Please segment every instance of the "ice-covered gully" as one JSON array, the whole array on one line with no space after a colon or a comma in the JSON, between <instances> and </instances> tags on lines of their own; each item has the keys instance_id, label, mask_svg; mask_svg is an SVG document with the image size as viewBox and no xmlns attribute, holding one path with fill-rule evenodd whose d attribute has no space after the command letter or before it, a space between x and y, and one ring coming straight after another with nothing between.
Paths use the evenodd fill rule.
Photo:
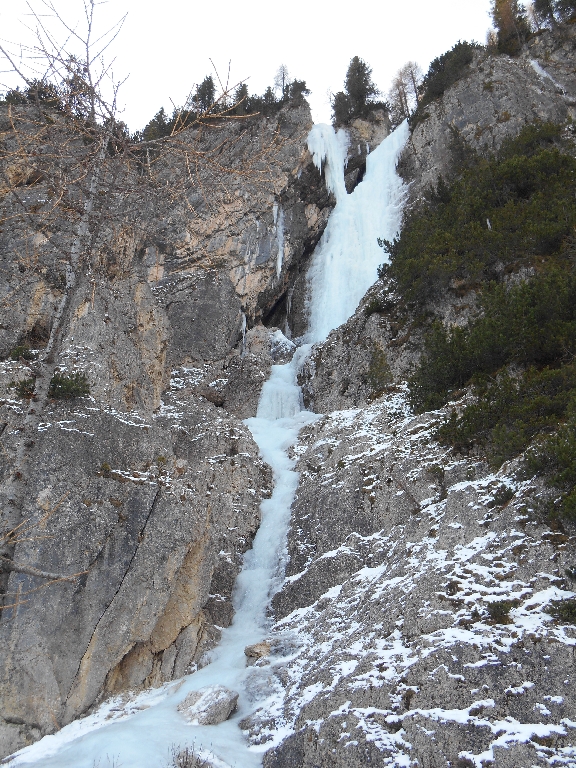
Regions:
<instances>
[{"instance_id":1,"label":"ice-covered gully","mask_svg":"<svg viewBox=\"0 0 576 768\"><path fill-rule=\"evenodd\" d=\"M411 416L402 387L362 409L318 415L303 410L296 374L312 345L323 341L355 312L383 260L377 237L393 238L399 226L404 190L394 168L408 133L404 125L368 157L366 176L350 196L346 194L343 177L347 137L326 126L314 126L308 145L337 202L309 270L309 334L288 364L275 366L262 391L257 417L246 422L274 474L274 493L262 506L262 523L238 580L234 600L235 618L208 664L191 676L124 701L112 700L95 712L21 752L11 764L87 768L121 765L125 768L157 768L168 764L171 748L186 746L218 768L345 766L493 766L504 768L575 765L576 697L574 690L575 627L560 626L546 611L552 600L574 595L565 575L572 568L567 537L538 523L533 511L538 489L528 482L514 480L514 465L492 474L482 462L456 461L432 439L439 413ZM271 600L276 624L267 618Z\"/></svg>"},{"instance_id":2,"label":"ice-covered gully","mask_svg":"<svg viewBox=\"0 0 576 768\"><path fill-rule=\"evenodd\" d=\"M347 195L344 186L346 135L327 126L314 126L308 141L318 168L325 164L327 183L338 202L313 258L309 276L310 322L306 342L296 350L290 363L273 366L271 376L263 387L256 417L247 421L264 459L274 469L274 494L262 503L262 522L239 576L234 595L235 617L232 626L223 631L222 642L213 653L211 663L179 682L145 693L124 704L109 702L93 715L76 722L19 753L11 764L87 768L106 760L135 768L155 768L168 758L171 749L193 743L195 753L210 760L215 765L259 766L266 746L247 741L241 729L250 713L278 690L277 679L257 666L247 668L245 648L256 645L270 630L266 614L271 598L281 588L286 562L286 536L290 522L290 510L298 484L298 473L294 471L295 459L288 454L303 426L313 423L318 416L303 409L300 389L296 382L297 373L313 343L324 341L331 329L346 321L374 280L381 254L376 242L378 236L392 237L398 230L404 188L396 173L396 161L408 134L404 125L369 157L365 179L352 195ZM269 645L273 655L288 659L294 654L292 640L281 636Z\"/></svg>"}]
</instances>

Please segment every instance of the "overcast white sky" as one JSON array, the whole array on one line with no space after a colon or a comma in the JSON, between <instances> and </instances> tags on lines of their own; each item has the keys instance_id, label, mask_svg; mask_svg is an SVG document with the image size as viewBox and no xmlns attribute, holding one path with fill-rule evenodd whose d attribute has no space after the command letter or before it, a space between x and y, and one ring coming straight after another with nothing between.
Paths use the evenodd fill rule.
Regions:
<instances>
[{"instance_id":1,"label":"overcast white sky","mask_svg":"<svg viewBox=\"0 0 576 768\"><path fill-rule=\"evenodd\" d=\"M280 63L286 64L292 78L305 79L312 92L310 100L316 122L329 122L330 114L327 92L341 90L349 61L357 54L373 68L373 80L381 90L386 91L396 70L408 60L417 60L425 71L430 61L460 40L476 40L483 43L490 23L489 12L490 0L350 0L339 5L335 1L291 0L280 2L257 0L204 0L195 3L177 0L109 0L99 8L101 26L129 13L121 35L114 47L116 76L130 76L122 89L120 101L124 108L123 118L132 130L141 129L161 106L172 112L171 98L175 104L183 103L192 86L212 72L211 57L223 79L232 60L231 77L233 82L246 78L250 92L261 94L271 84ZM25 0L0 0L0 38L18 43L26 40L27 32L20 22L26 21L28 10ZM82 0L55 0L56 8L69 21L81 18ZM31 0L36 8L41 8L41 0Z\"/></svg>"}]
</instances>

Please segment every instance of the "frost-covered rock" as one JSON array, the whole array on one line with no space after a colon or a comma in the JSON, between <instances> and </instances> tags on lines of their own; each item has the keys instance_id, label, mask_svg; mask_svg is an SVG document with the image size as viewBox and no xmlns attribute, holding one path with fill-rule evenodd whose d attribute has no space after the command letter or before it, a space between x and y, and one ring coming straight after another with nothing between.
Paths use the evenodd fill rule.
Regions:
<instances>
[{"instance_id":1,"label":"frost-covered rock","mask_svg":"<svg viewBox=\"0 0 576 768\"><path fill-rule=\"evenodd\" d=\"M270 335L270 352L275 363L282 363L289 362L297 346L278 329L275 329Z\"/></svg>"},{"instance_id":2,"label":"frost-covered rock","mask_svg":"<svg viewBox=\"0 0 576 768\"><path fill-rule=\"evenodd\" d=\"M223 686L209 686L200 690L191 692L178 706L178 711L193 725L216 725L228 719L236 707L239 694Z\"/></svg>"},{"instance_id":3,"label":"frost-covered rock","mask_svg":"<svg viewBox=\"0 0 576 768\"><path fill-rule=\"evenodd\" d=\"M265 657L270 655L271 651L271 644L267 641L263 641L261 642L247 646L244 651L245 654L248 659L254 660Z\"/></svg>"},{"instance_id":4,"label":"frost-covered rock","mask_svg":"<svg viewBox=\"0 0 576 768\"><path fill-rule=\"evenodd\" d=\"M513 464L493 474L483 461L458 459L434 441L434 426L441 414L411 415L403 392L395 392L365 407L331 413L303 430L294 452L301 475L289 539L290 560L285 584L273 601L277 622L270 636L273 649L266 671L283 682L243 725L253 743L271 747L264 759L265 768L332 766L339 768L363 768L367 765L412 766L482 766L491 761L498 768L576 765L576 701L573 656L576 646L576 626L555 621L546 611L552 601L575 596L571 567L575 557L576 530L567 523L564 531L551 530L536 512L541 488L534 482L516 479ZM286 635L300 640L284 650L273 641ZM491 604L504 605L504 613L495 619Z\"/></svg>"}]
</instances>

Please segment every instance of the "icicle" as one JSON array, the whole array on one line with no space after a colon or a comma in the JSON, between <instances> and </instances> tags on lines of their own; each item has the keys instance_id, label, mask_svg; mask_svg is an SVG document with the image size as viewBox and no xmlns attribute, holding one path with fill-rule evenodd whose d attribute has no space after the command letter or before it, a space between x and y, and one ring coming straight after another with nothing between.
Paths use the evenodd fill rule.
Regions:
<instances>
[{"instance_id":1,"label":"icicle","mask_svg":"<svg viewBox=\"0 0 576 768\"><path fill-rule=\"evenodd\" d=\"M283 263L284 249L284 213L282 207L276 207L276 213L275 217L276 229L276 237L278 253L277 252L276 274L278 279L280 277Z\"/></svg>"},{"instance_id":2,"label":"icicle","mask_svg":"<svg viewBox=\"0 0 576 768\"><path fill-rule=\"evenodd\" d=\"M284 334L288 339L292 339L292 333L289 324L289 318L291 313L292 305L292 301L294 289L294 284L289 289L287 293L286 304L286 316L284 330Z\"/></svg>"},{"instance_id":3,"label":"icicle","mask_svg":"<svg viewBox=\"0 0 576 768\"><path fill-rule=\"evenodd\" d=\"M308 136L308 147L313 157L314 164L321 172L323 163L325 163L325 181L327 189L334 194L337 202L347 195L344 180L344 171L346 164L349 139L345 131L341 128L336 134L331 125L319 124L313 127Z\"/></svg>"}]
</instances>

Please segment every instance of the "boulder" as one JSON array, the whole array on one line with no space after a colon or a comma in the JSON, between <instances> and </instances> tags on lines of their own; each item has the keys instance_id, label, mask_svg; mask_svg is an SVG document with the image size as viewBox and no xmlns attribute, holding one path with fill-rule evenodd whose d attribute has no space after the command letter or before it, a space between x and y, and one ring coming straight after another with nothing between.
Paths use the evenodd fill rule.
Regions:
<instances>
[{"instance_id":1,"label":"boulder","mask_svg":"<svg viewBox=\"0 0 576 768\"><path fill-rule=\"evenodd\" d=\"M230 690L223 686L216 685L203 688L197 691L192 691L178 706L178 710L191 725L216 725L228 719L237 706L238 693Z\"/></svg>"},{"instance_id":2,"label":"boulder","mask_svg":"<svg viewBox=\"0 0 576 768\"><path fill-rule=\"evenodd\" d=\"M244 651L245 654L249 660L254 660L265 657L270 655L271 649L271 644L267 641L263 641L261 642L247 646Z\"/></svg>"}]
</instances>

